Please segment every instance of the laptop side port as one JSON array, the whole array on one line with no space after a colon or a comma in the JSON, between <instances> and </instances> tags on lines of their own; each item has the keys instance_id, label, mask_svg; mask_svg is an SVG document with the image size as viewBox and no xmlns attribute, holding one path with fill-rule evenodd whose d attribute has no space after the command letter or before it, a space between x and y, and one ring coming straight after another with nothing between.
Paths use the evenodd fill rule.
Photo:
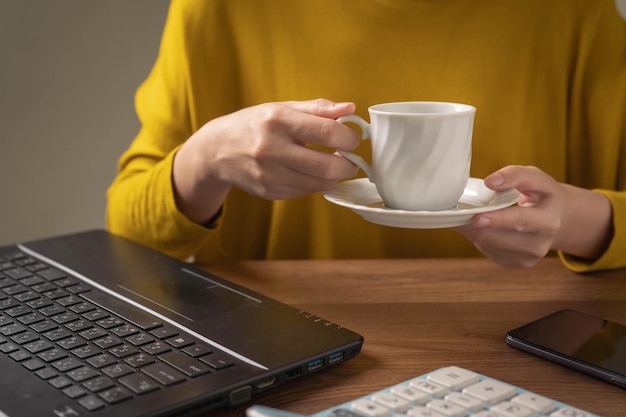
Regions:
<instances>
[{"instance_id":1,"label":"laptop side port","mask_svg":"<svg viewBox=\"0 0 626 417\"><path fill-rule=\"evenodd\" d=\"M268 388L275 384L277 380L276 376L270 376L258 382L256 385L259 390L264 390L262 389Z\"/></svg>"},{"instance_id":2,"label":"laptop side port","mask_svg":"<svg viewBox=\"0 0 626 417\"><path fill-rule=\"evenodd\" d=\"M247 385L236 389L230 392L229 399L231 405L235 405L246 401L250 399L252 394L252 387L249 385Z\"/></svg>"},{"instance_id":3,"label":"laptop side port","mask_svg":"<svg viewBox=\"0 0 626 417\"><path fill-rule=\"evenodd\" d=\"M309 372L309 373L317 370L323 367L323 363L324 364L322 359L317 359L308 363L307 368L307 372Z\"/></svg>"},{"instance_id":4,"label":"laptop side port","mask_svg":"<svg viewBox=\"0 0 626 417\"><path fill-rule=\"evenodd\" d=\"M344 358L344 354L341 350L340 352L332 353L334 354L329 355L328 359L328 363L329 365L332 364L342 361Z\"/></svg>"},{"instance_id":5,"label":"laptop side port","mask_svg":"<svg viewBox=\"0 0 626 417\"><path fill-rule=\"evenodd\" d=\"M302 376L303 372L301 367L297 367L290 370L286 372L286 379L289 380L297 378L301 376Z\"/></svg>"}]
</instances>

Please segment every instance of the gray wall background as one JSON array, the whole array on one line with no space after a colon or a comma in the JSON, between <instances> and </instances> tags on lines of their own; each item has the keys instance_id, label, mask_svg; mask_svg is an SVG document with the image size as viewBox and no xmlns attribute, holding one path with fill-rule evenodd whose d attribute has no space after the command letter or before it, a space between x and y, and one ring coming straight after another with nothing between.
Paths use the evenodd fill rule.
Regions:
<instances>
[{"instance_id":1,"label":"gray wall background","mask_svg":"<svg viewBox=\"0 0 626 417\"><path fill-rule=\"evenodd\" d=\"M156 57L169 0L0 0L0 245L42 237L104 226L105 193L115 174L117 159L137 133L139 125L134 110L134 93L148 73Z\"/></svg>"},{"instance_id":2,"label":"gray wall background","mask_svg":"<svg viewBox=\"0 0 626 417\"><path fill-rule=\"evenodd\" d=\"M139 128L134 111L134 92L147 75L156 55L169 0L0 0L0 245L104 226L105 192L114 176L118 157L127 147ZM616 0L621 10L626 14L626 0Z\"/></svg>"}]
</instances>

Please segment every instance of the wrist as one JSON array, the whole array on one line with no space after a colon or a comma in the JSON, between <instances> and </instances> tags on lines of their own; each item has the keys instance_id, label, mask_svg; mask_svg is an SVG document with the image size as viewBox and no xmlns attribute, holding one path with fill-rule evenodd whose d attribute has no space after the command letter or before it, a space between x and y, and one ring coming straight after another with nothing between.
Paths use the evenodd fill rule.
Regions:
<instances>
[{"instance_id":1,"label":"wrist","mask_svg":"<svg viewBox=\"0 0 626 417\"><path fill-rule=\"evenodd\" d=\"M176 203L179 210L192 221L205 226L212 224L219 215L224 201L230 190L231 186L211 176L207 167L211 163L202 159L202 153L195 149L192 141L187 141L178 151L174 157L172 171L172 186Z\"/></svg>"},{"instance_id":2,"label":"wrist","mask_svg":"<svg viewBox=\"0 0 626 417\"><path fill-rule=\"evenodd\" d=\"M557 246L554 248L574 257L586 259L597 259L603 255L609 246L613 237L613 213L610 201L604 194L570 185L562 184L570 197L564 200L570 205L566 208L570 214L567 219L561 226L564 233Z\"/></svg>"}]
</instances>

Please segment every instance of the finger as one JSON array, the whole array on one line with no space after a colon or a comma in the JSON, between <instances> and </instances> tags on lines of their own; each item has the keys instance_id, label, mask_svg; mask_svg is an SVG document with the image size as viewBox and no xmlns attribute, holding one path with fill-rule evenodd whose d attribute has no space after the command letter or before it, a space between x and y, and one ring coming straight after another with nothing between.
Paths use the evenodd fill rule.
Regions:
<instances>
[{"instance_id":1,"label":"finger","mask_svg":"<svg viewBox=\"0 0 626 417\"><path fill-rule=\"evenodd\" d=\"M289 101L285 103L292 108L301 112L326 118L335 119L341 116L354 113L356 107L354 103L348 102L335 102L325 99L319 99L304 101Z\"/></svg>"},{"instance_id":2,"label":"finger","mask_svg":"<svg viewBox=\"0 0 626 417\"><path fill-rule=\"evenodd\" d=\"M533 166L524 166L512 165L503 168L486 177L484 181L487 187L495 191L503 191L509 189L514 188L523 193L542 193L547 192L554 187L556 181L550 176L538 168Z\"/></svg>"},{"instance_id":3,"label":"finger","mask_svg":"<svg viewBox=\"0 0 626 417\"><path fill-rule=\"evenodd\" d=\"M265 171L263 175L251 182L245 191L263 198L270 200L287 199L299 197L311 194L320 191L331 189L336 185L337 181L331 180L325 180L302 173L282 166L271 171Z\"/></svg>"},{"instance_id":4,"label":"finger","mask_svg":"<svg viewBox=\"0 0 626 417\"><path fill-rule=\"evenodd\" d=\"M354 150L358 145L359 141L359 137L356 131L340 123L333 119L324 118L303 113L299 113L299 116L290 123L285 126L285 134L289 136L292 140L304 145L308 144L317 145L326 148L350 151Z\"/></svg>"},{"instance_id":5,"label":"finger","mask_svg":"<svg viewBox=\"0 0 626 417\"><path fill-rule=\"evenodd\" d=\"M472 225L477 228L501 229L508 232L529 233L533 233L544 230L546 223L546 216L543 210L537 209L531 209L524 207L512 206L505 209L496 210L491 212L475 215L472 219Z\"/></svg>"},{"instance_id":6,"label":"finger","mask_svg":"<svg viewBox=\"0 0 626 417\"><path fill-rule=\"evenodd\" d=\"M483 229L475 228L471 225L467 225L456 228L459 232L470 240L474 245L478 249L489 258L500 265L508 267L517 267L522 266L529 267L533 265L547 254L550 248L541 241L537 241L535 235L531 233L513 233L508 231L492 229Z\"/></svg>"},{"instance_id":7,"label":"finger","mask_svg":"<svg viewBox=\"0 0 626 417\"><path fill-rule=\"evenodd\" d=\"M292 146L285 149L284 160L284 165L296 171L323 180L337 181L355 176L358 170L356 166L338 154L333 154L302 146Z\"/></svg>"}]
</instances>

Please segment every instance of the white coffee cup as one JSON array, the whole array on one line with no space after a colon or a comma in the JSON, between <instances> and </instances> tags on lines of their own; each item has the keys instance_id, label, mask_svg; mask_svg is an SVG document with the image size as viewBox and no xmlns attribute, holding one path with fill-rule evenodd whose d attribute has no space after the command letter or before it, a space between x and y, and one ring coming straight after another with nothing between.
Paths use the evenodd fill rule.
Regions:
<instances>
[{"instance_id":1,"label":"white coffee cup","mask_svg":"<svg viewBox=\"0 0 626 417\"><path fill-rule=\"evenodd\" d=\"M340 123L353 123L361 127L361 139L372 139L372 161L371 166L359 156L351 152L339 151L339 153L362 169L375 185L385 205L390 208L415 211L440 211L454 208L462 194L469 178L471 159L471 145L475 107L465 104L438 102L416 102L379 103L368 108L371 124L356 115L343 116L337 119Z\"/></svg>"}]
</instances>

